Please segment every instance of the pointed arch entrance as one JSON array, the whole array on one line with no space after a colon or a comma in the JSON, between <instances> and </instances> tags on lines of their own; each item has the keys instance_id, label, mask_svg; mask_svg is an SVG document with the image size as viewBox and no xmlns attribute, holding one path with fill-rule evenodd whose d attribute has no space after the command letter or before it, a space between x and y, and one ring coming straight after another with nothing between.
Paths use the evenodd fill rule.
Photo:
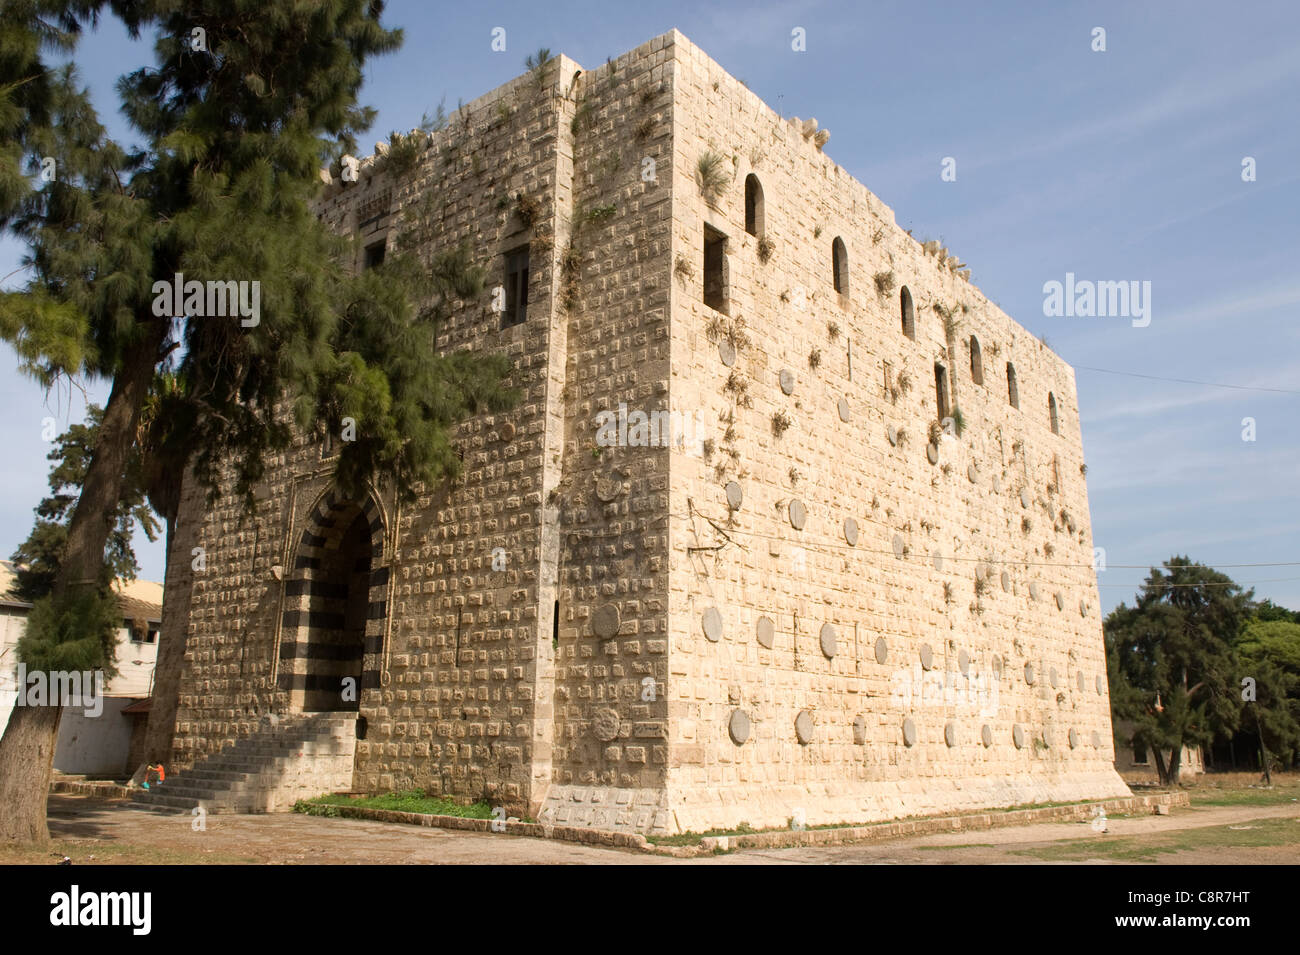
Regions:
<instances>
[{"instance_id":1,"label":"pointed arch entrance","mask_svg":"<svg viewBox=\"0 0 1300 955\"><path fill-rule=\"evenodd\" d=\"M360 500L345 499L330 491L316 505L299 540L286 590L279 651L278 686L289 694L289 712L358 712L362 691L379 686L385 628L388 570L384 563L385 523L381 509L371 494Z\"/></svg>"}]
</instances>

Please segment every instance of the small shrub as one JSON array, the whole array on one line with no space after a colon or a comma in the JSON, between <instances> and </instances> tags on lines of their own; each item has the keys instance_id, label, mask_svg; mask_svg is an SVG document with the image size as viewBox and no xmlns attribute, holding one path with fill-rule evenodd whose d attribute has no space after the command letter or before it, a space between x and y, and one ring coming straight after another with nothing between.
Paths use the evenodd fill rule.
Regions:
<instances>
[{"instance_id":1,"label":"small shrub","mask_svg":"<svg viewBox=\"0 0 1300 955\"><path fill-rule=\"evenodd\" d=\"M956 436L960 438L963 434L966 427L966 424L963 413L959 407L954 407L951 414L952 421Z\"/></svg>"},{"instance_id":2,"label":"small shrub","mask_svg":"<svg viewBox=\"0 0 1300 955\"><path fill-rule=\"evenodd\" d=\"M897 380L898 389L900 394L905 395L910 391L912 382L910 374L904 370L898 375Z\"/></svg>"},{"instance_id":3,"label":"small shrub","mask_svg":"<svg viewBox=\"0 0 1300 955\"><path fill-rule=\"evenodd\" d=\"M872 244L878 244L883 237L884 233L884 227L877 227L873 232L871 238Z\"/></svg>"},{"instance_id":4,"label":"small shrub","mask_svg":"<svg viewBox=\"0 0 1300 955\"><path fill-rule=\"evenodd\" d=\"M815 370L821 364L821 353L819 348L814 347L811 351L808 357L808 363L810 368Z\"/></svg>"},{"instance_id":5,"label":"small shrub","mask_svg":"<svg viewBox=\"0 0 1300 955\"><path fill-rule=\"evenodd\" d=\"M814 239L820 238L823 231L823 227L820 223L814 227Z\"/></svg>"},{"instance_id":6,"label":"small shrub","mask_svg":"<svg viewBox=\"0 0 1300 955\"><path fill-rule=\"evenodd\" d=\"M837 323L833 321L828 321L827 330L828 339L833 342L837 340L840 334L841 330Z\"/></svg>"},{"instance_id":7,"label":"small shrub","mask_svg":"<svg viewBox=\"0 0 1300 955\"><path fill-rule=\"evenodd\" d=\"M762 263L767 263L775 251L775 242L765 235L759 238L757 245L757 253L758 257Z\"/></svg>"},{"instance_id":8,"label":"small shrub","mask_svg":"<svg viewBox=\"0 0 1300 955\"><path fill-rule=\"evenodd\" d=\"M679 254L676 259L674 272L678 279L684 282L695 278L695 270L693 264L684 256Z\"/></svg>"},{"instance_id":9,"label":"small shrub","mask_svg":"<svg viewBox=\"0 0 1300 955\"><path fill-rule=\"evenodd\" d=\"M651 117L647 117L641 121L636 130L636 137L637 141L643 141L649 138L655 127L655 120Z\"/></svg>"},{"instance_id":10,"label":"small shrub","mask_svg":"<svg viewBox=\"0 0 1300 955\"><path fill-rule=\"evenodd\" d=\"M779 439L793 423L791 418L782 411L777 411L772 416L771 423L773 435Z\"/></svg>"},{"instance_id":11,"label":"small shrub","mask_svg":"<svg viewBox=\"0 0 1300 955\"><path fill-rule=\"evenodd\" d=\"M540 201L534 197L520 191L516 197L516 211L522 224L527 229L533 228L542 211Z\"/></svg>"},{"instance_id":12,"label":"small shrub","mask_svg":"<svg viewBox=\"0 0 1300 955\"><path fill-rule=\"evenodd\" d=\"M612 217L617 212L615 204L610 203L592 207L584 212L583 217L584 221L589 222L602 222Z\"/></svg>"},{"instance_id":13,"label":"small shrub","mask_svg":"<svg viewBox=\"0 0 1300 955\"><path fill-rule=\"evenodd\" d=\"M730 185L731 177L727 170L725 157L710 150L700 156L697 163L696 174L697 183L701 194L710 206L714 206Z\"/></svg>"},{"instance_id":14,"label":"small shrub","mask_svg":"<svg viewBox=\"0 0 1300 955\"><path fill-rule=\"evenodd\" d=\"M1021 528L1023 533L1027 535L1032 531L1032 522L1029 517L1026 516L1022 518Z\"/></svg>"},{"instance_id":15,"label":"small shrub","mask_svg":"<svg viewBox=\"0 0 1300 955\"><path fill-rule=\"evenodd\" d=\"M793 487L797 485L800 478L800 474L796 468L792 466L788 471L788 478L791 485Z\"/></svg>"},{"instance_id":16,"label":"small shrub","mask_svg":"<svg viewBox=\"0 0 1300 955\"><path fill-rule=\"evenodd\" d=\"M545 83L544 77L545 73L545 68L552 58L549 48L541 47L533 54L528 55L524 62L526 68L532 76L538 89L542 89Z\"/></svg>"},{"instance_id":17,"label":"small shrub","mask_svg":"<svg viewBox=\"0 0 1300 955\"><path fill-rule=\"evenodd\" d=\"M884 297L888 296L895 287L895 279L893 270L874 273L873 279L878 296Z\"/></svg>"}]
</instances>

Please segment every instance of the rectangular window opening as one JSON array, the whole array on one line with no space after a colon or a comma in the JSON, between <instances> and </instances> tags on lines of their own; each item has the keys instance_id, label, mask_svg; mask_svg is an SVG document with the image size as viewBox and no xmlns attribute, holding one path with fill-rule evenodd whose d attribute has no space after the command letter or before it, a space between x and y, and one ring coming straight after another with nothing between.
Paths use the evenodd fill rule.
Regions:
<instances>
[{"instance_id":1,"label":"rectangular window opening","mask_svg":"<svg viewBox=\"0 0 1300 955\"><path fill-rule=\"evenodd\" d=\"M937 407L938 417L940 421L948 417L950 413L949 388L946 368L940 364L935 364L934 368L935 374Z\"/></svg>"},{"instance_id":2,"label":"rectangular window opening","mask_svg":"<svg viewBox=\"0 0 1300 955\"><path fill-rule=\"evenodd\" d=\"M386 250L386 240L381 240L365 247L364 254L363 268L367 270L377 267L384 262Z\"/></svg>"},{"instance_id":3,"label":"rectangular window opening","mask_svg":"<svg viewBox=\"0 0 1300 955\"><path fill-rule=\"evenodd\" d=\"M526 319L526 310L528 302L529 267L529 248L525 246L506 253L505 286L505 300L502 321L502 328L511 327L523 323Z\"/></svg>"},{"instance_id":4,"label":"rectangular window opening","mask_svg":"<svg viewBox=\"0 0 1300 955\"><path fill-rule=\"evenodd\" d=\"M727 240L726 235L705 224L704 231L704 303L709 307L724 314L728 314L728 305L725 272L725 252Z\"/></svg>"}]
</instances>

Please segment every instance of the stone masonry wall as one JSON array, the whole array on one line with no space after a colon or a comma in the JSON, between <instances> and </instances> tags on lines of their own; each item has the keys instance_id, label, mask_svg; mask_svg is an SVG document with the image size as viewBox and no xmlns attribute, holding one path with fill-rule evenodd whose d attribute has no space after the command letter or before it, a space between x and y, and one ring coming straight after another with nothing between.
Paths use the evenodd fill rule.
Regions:
<instances>
[{"instance_id":1,"label":"stone masonry wall","mask_svg":"<svg viewBox=\"0 0 1300 955\"><path fill-rule=\"evenodd\" d=\"M783 120L679 34L674 43L674 258L694 267L673 286L671 391L674 406L698 411L711 427L702 453L671 456L670 803L680 828L868 820L933 811L1125 794L1114 771L1107 690L1075 387L1071 368L895 223L892 212L823 153L803 124ZM726 234L727 315L703 304L704 224ZM951 398L966 422L961 437L939 436L930 462L931 422L938 423L935 363L946 367ZM697 163L708 150L720 154L733 181L712 209L701 193ZM762 184L762 236L745 232L745 179L752 172ZM847 249L847 295L836 291L832 260L836 236ZM915 341L903 334L901 286L912 295ZM982 352L983 384L972 381L970 336ZM1015 365L1020 409L1010 407L1005 364ZM1048 391L1057 400L1060 435L1049 427ZM789 427L777 438L772 419L779 414Z\"/></svg>"}]
</instances>

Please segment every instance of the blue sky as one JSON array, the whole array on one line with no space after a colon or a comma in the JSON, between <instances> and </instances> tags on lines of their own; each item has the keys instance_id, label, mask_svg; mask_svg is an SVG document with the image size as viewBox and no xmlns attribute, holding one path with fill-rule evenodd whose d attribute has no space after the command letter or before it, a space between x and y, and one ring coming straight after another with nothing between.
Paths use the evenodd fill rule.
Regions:
<instances>
[{"instance_id":1,"label":"blue sky","mask_svg":"<svg viewBox=\"0 0 1300 955\"><path fill-rule=\"evenodd\" d=\"M1278 602L1300 609L1300 164L1300 4L1076 3L923 4L901 0L884 3L679 4L547 3L453 5L392 1L385 19L406 30L404 49L371 64L362 98L381 111L364 144L413 126L445 96L449 110L521 73L525 56L542 45L591 67L675 26L784 115L814 116L833 133L826 152L884 200L918 237L938 237L971 267L979 288L1076 367L1095 543L1106 550L1108 569L1099 575L1104 608L1129 599L1148 568L1176 553L1213 565ZM61 430L85 411L77 388L49 394L18 374L15 354L5 345L0 352L1 444L0 551L5 558L27 534L47 473L41 419L54 416ZM1125 318L1045 318L1042 285L1071 271L1081 279L1151 281L1151 325L1137 329ZM149 56L110 21L84 40L77 61L110 130L125 137L112 87L118 73ZM21 282L19 246L0 241L0 274L9 288ZM139 538L142 577L162 579L163 549ZM1111 374L1091 369L1242 386L1225 388ZM956 159L957 180L940 181L942 158ZM506 52L491 51L493 27L506 28ZM1256 182L1242 181L1243 157L1255 158ZM805 30L807 51L791 50L791 30ZM1106 29L1106 52L1092 51L1094 27ZM84 392L102 403L107 385L88 381ZM1255 421L1255 441L1241 439L1246 417Z\"/></svg>"}]
</instances>

